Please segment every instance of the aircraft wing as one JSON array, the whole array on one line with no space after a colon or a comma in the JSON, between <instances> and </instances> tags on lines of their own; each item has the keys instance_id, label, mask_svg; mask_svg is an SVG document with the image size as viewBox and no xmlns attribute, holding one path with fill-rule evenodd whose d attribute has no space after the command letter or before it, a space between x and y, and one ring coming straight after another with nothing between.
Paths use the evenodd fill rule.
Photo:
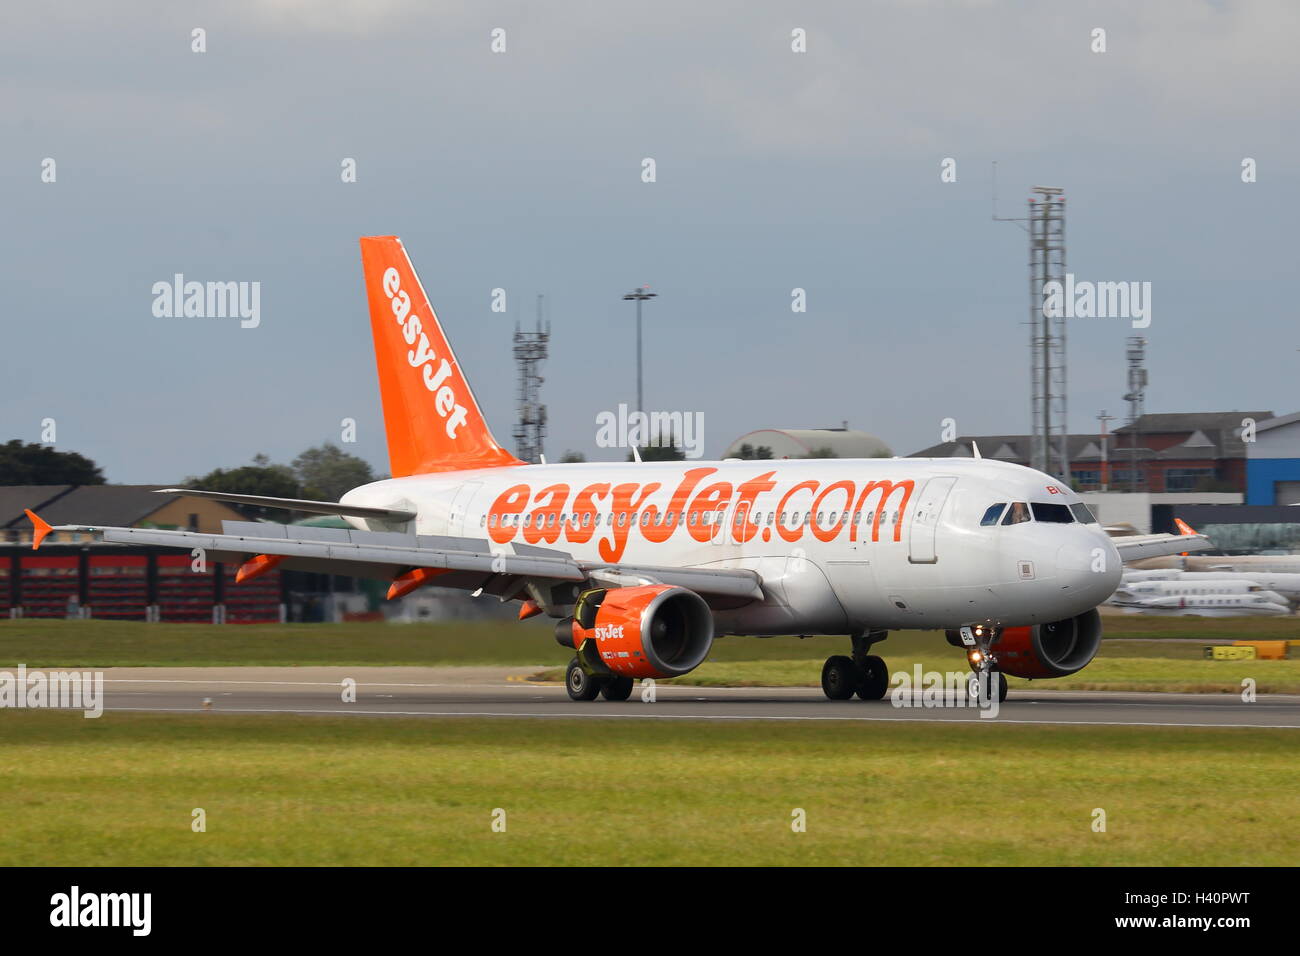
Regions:
<instances>
[{"instance_id":1,"label":"aircraft wing","mask_svg":"<svg viewBox=\"0 0 1300 956\"><path fill-rule=\"evenodd\" d=\"M209 491L181 488L167 488L156 491L161 494L179 494L236 504L283 509L318 514L372 518L399 523L413 520L416 516L415 512L344 504L303 499L293 499Z\"/></svg>"},{"instance_id":2,"label":"aircraft wing","mask_svg":"<svg viewBox=\"0 0 1300 956\"><path fill-rule=\"evenodd\" d=\"M1214 547L1204 534L1164 534L1132 535L1112 537L1111 542L1117 549L1122 560L1126 562L1151 557L1208 550Z\"/></svg>"},{"instance_id":3,"label":"aircraft wing","mask_svg":"<svg viewBox=\"0 0 1300 956\"><path fill-rule=\"evenodd\" d=\"M526 545L515 545L513 552L491 553L486 539L480 539L283 525L271 523L225 521L222 534L140 528L69 525L47 529L92 534L109 543L161 546L187 550L202 549L208 562L246 565L259 555L279 558L272 566L288 570L299 570L392 581L414 568L434 570L438 586L480 590L508 599L519 594L525 580L578 583L589 579L611 583L650 582L678 585L708 596L762 599L761 577L747 569L712 569L626 565L576 560L563 552Z\"/></svg>"}]
</instances>

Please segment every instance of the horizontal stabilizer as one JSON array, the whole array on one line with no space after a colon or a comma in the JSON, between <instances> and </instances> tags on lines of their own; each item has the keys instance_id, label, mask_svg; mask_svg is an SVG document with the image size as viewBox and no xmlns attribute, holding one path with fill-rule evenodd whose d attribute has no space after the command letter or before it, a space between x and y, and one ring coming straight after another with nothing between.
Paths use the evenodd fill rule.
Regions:
<instances>
[{"instance_id":1,"label":"horizontal stabilizer","mask_svg":"<svg viewBox=\"0 0 1300 956\"><path fill-rule=\"evenodd\" d=\"M1187 535L1157 534L1114 537L1111 541L1118 551L1122 560L1126 562L1153 557L1209 550L1214 546L1204 534Z\"/></svg>"},{"instance_id":2,"label":"horizontal stabilizer","mask_svg":"<svg viewBox=\"0 0 1300 956\"><path fill-rule=\"evenodd\" d=\"M197 490L181 488L158 489L158 493L181 494L236 504L292 510L309 513L370 518L398 523L414 520L416 512L301 499L293 499Z\"/></svg>"}]
</instances>

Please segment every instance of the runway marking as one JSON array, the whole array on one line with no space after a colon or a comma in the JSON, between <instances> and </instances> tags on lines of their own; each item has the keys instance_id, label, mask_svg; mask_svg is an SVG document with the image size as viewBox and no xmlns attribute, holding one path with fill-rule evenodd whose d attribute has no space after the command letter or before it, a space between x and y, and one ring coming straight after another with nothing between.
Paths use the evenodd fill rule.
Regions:
<instances>
[{"instance_id":1,"label":"runway marking","mask_svg":"<svg viewBox=\"0 0 1300 956\"><path fill-rule=\"evenodd\" d=\"M300 681L203 679L107 678L104 683L134 684L138 683L155 684L188 684L211 685L223 684L263 686L315 686L337 688L341 686L342 677L339 681L320 681L316 682ZM489 683L410 683L371 681L356 681L359 687L461 688L521 689L507 684ZM553 685L539 684L533 686L564 686L558 683Z\"/></svg>"},{"instance_id":2,"label":"runway marking","mask_svg":"<svg viewBox=\"0 0 1300 956\"><path fill-rule=\"evenodd\" d=\"M347 709L318 710L300 709L232 708L217 712L186 708L129 708L105 708L120 711L186 713L220 713L233 714L246 713L429 717L434 716L559 719L566 718L690 720L825 721L870 721L921 722L988 725L1003 724L1055 724L1089 726L1121 726L1242 729L1275 729L1300 730L1300 726L1288 725L1116 721L1085 721L1044 719L1032 720L1006 719L898 717L775 715L732 715L710 714L690 715L668 714L622 714L605 712L565 713L422 711L382 711Z\"/></svg>"}]
</instances>

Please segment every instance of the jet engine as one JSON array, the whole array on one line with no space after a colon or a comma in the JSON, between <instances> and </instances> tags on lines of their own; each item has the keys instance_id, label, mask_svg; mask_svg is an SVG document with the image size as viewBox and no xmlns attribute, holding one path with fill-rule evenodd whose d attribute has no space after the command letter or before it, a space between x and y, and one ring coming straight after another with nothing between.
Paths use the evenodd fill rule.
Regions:
<instances>
[{"instance_id":1,"label":"jet engine","mask_svg":"<svg viewBox=\"0 0 1300 956\"><path fill-rule=\"evenodd\" d=\"M990 642L990 650L996 658L998 670L1010 675L1023 678L1054 678L1068 676L1082 669L1094 658L1101 644L1102 626L1100 614L1094 609L1057 622L1026 627L1007 627Z\"/></svg>"},{"instance_id":2,"label":"jet engine","mask_svg":"<svg viewBox=\"0 0 1300 956\"><path fill-rule=\"evenodd\" d=\"M616 675L637 678L668 678L688 673L705 660L714 638L713 616L707 604L697 593L678 586L660 585L587 590L580 595L574 609L574 617L559 622L555 631L558 643L576 649L589 660L593 658Z\"/></svg>"}]
</instances>

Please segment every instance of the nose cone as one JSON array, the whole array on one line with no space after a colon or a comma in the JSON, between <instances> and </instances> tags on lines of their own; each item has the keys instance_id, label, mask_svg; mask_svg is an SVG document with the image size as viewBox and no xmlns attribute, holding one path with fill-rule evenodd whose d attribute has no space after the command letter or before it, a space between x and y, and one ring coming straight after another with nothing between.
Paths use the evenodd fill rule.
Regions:
<instances>
[{"instance_id":1,"label":"nose cone","mask_svg":"<svg viewBox=\"0 0 1300 956\"><path fill-rule=\"evenodd\" d=\"M1119 585L1122 574L1122 562L1117 551L1108 538L1090 533L1061 546L1056 555L1058 581L1064 593L1072 599L1077 598L1082 609L1093 608L1108 599Z\"/></svg>"}]
</instances>

